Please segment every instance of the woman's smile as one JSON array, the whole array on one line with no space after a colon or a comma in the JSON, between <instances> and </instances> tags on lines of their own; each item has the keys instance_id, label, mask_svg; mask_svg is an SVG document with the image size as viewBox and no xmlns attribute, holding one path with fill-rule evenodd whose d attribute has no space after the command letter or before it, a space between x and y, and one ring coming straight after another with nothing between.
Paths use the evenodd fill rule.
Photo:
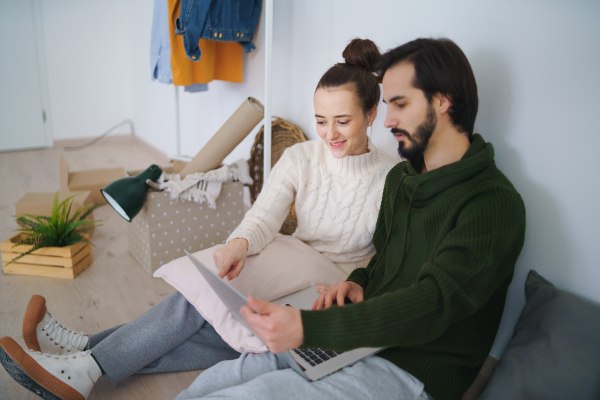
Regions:
<instances>
[{"instance_id":1,"label":"woman's smile","mask_svg":"<svg viewBox=\"0 0 600 400\"><path fill-rule=\"evenodd\" d=\"M343 141L329 142L330 147L334 149L338 149L343 146L346 142L345 140Z\"/></svg>"}]
</instances>

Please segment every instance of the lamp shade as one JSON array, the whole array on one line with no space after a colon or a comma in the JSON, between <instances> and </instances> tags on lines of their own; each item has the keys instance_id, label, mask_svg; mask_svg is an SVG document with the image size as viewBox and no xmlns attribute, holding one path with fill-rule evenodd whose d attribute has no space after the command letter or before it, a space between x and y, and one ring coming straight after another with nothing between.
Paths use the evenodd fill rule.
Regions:
<instances>
[{"instance_id":1,"label":"lamp shade","mask_svg":"<svg viewBox=\"0 0 600 400\"><path fill-rule=\"evenodd\" d=\"M138 175L119 179L109 184L100 191L106 200L119 215L129 222L140 212L145 202L147 193L150 187L146 184L146 180L156 181L161 176L162 172L161 168L154 164Z\"/></svg>"}]
</instances>

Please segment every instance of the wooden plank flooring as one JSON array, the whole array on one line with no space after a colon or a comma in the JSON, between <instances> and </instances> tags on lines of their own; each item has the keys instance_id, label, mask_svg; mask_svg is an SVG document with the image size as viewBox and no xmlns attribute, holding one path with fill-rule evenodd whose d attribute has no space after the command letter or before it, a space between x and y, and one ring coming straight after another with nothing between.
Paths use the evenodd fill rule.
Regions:
<instances>
[{"instance_id":1,"label":"wooden plank flooring","mask_svg":"<svg viewBox=\"0 0 600 400\"><path fill-rule=\"evenodd\" d=\"M21 336L22 320L26 305L32 294L40 294L46 298L48 307L55 317L67 327L89 333L94 333L132 320L172 293L174 289L162 280L153 278L142 269L128 251L126 235L127 223L109 207L105 206L95 211L96 219L103 219L103 226L96 229L92 235L93 249L93 263L73 280L13 275L6 275L0 271L0 337L10 336L24 347L24 342ZM0 194L0 242L12 236L17 226L12 216L15 212L14 203L28 192L52 192L59 189L59 157L62 153L69 162L71 171L124 166L128 170L147 168L152 163L165 165L168 161L165 155L133 136L109 136L91 147L77 151L64 151L63 146L81 144L88 140L56 142L54 148L48 149L10 152L0 152L0 181L3 185ZM118 386L114 386L104 377L100 378L89 396L89 400L101 400L172 399L198 376L198 371L149 375L135 375ZM39 398L13 381L4 369L0 367L0 400L33 400Z\"/></svg>"}]
</instances>

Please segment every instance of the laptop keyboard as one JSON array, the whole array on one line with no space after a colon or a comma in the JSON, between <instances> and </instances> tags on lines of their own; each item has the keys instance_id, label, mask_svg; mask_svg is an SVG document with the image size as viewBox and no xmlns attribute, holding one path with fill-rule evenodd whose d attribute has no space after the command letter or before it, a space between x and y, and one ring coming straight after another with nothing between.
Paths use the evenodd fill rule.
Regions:
<instances>
[{"instance_id":1,"label":"laptop keyboard","mask_svg":"<svg viewBox=\"0 0 600 400\"><path fill-rule=\"evenodd\" d=\"M297 348L293 351L301 357L312 366L315 366L321 363L337 356L339 354L334 351L317 348L315 349L308 349L303 351Z\"/></svg>"}]
</instances>

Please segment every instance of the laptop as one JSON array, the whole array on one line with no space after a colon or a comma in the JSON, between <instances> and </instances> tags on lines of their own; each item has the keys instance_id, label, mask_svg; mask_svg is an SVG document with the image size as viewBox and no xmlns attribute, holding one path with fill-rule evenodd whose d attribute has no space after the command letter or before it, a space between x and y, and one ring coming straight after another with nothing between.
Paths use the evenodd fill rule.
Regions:
<instances>
[{"instance_id":1,"label":"laptop","mask_svg":"<svg viewBox=\"0 0 600 400\"><path fill-rule=\"evenodd\" d=\"M293 350L283 352L276 354L278 358L309 381L314 381L320 379L345 367L353 364L366 357L381 351L384 348L360 348L340 353L325 349L312 349L302 350L298 348ZM217 274L188 252L184 250L187 255L236 320L252 332L239 310L248 303L246 297L229 284L226 280L220 278ZM298 309L310 309L319 294L314 286L281 298L274 301L276 304L292 306Z\"/></svg>"}]
</instances>

